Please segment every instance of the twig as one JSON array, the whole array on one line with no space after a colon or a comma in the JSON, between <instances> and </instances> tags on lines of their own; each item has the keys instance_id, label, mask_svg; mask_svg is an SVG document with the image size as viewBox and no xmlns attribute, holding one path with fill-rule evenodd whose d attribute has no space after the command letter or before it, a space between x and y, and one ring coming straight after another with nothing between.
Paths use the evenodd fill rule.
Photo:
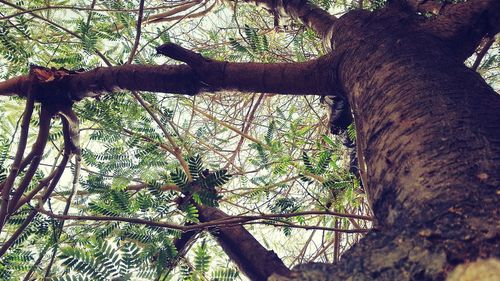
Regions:
<instances>
[{"instance_id":1,"label":"twig","mask_svg":"<svg viewBox=\"0 0 500 281\"><path fill-rule=\"evenodd\" d=\"M26 10L9 15L0 17L0 21L9 19L10 18L19 16L25 14L31 14L35 12L49 10L61 10L84 11L99 12L122 13L127 13L138 12L140 9L113 9L93 8L73 6L55 5L48 5L48 6L30 9L30 10L26 9ZM145 7L143 11L151 11L163 9L174 8L179 6L186 5L186 3L179 3L181 4L163 5L155 7Z\"/></svg>"},{"instance_id":2,"label":"twig","mask_svg":"<svg viewBox=\"0 0 500 281\"><path fill-rule=\"evenodd\" d=\"M163 125L151 108L142 98L139 94L134 91L131 92L135 98L140 104L144 108L157 124L160 128L172 147L173 147L173 152L172 150L174 156L178 161L186 174L188 181L192 181L192 177L189 171L189 167L187 163L183 158L181 154L181 149L177 145L172 137L168 131Z\"/></svg>"},{"instance_id":3,"label":"twig","mask_svg":"<svg viewBox=\"0 0 500 281\"><path fill-rule=\"evenodd\" d=\"M311 230L316 230L333 231L345 233L366 233L370 231L372 229L343 229L324 227L316 226L298 225L290 223L285 223L265 222L251 222L243 224L262 224L275 226L282 227L298 228L302 229Z\"/></svg>"},{"instance_id":4,"label":"twig","mask_svg":"<svg viewBox=\"0 0 500 281\"><path fill-rule=\"evenodd\" d=\"M67 215L69 211L71 204L73 198L77 192L78 186L79 184L80 166L81 159L79 155L75 155L75 171L73 176L72 189L66 201L65 207L63 211L63 215ZM57 229L54 229L54 245L51 258L49 264L47 265L45 277L49 276L57 252L59 243L57 243L62 233L64 227L65 221L62 221L58 226L57 224Z\"/></svg>"},{"instance_id":5,"label":"twig","mask_svg":"<svg viewBox=\"0 0 500 281\"><path fill-rule=\"evenodd\" d=\"M262 101L265 96L265 94L260 94L253 108L249 108L249 113L247 114L246 119L243 124L242 132L246 134L247 134L249 129L250 129L252 122L255 116L255 113ZM244 142L245 138L241 135L240 134L240 139L235 149L228 162L224 167L226 169L231 165L232 165L242 146Z\"/></svg>"},{"instance_id":6,"label":"twig","mask_svg":"<svg viewBox=\"0 0 500 281\"><path fill-rule=\"evenodd\" d=\"M2 246L0 249L0 257L2 257L7 251L15 242L34 218L38 212L36 210L32 210L24 221L13 234Z\"/></svg>"}]
</instances>

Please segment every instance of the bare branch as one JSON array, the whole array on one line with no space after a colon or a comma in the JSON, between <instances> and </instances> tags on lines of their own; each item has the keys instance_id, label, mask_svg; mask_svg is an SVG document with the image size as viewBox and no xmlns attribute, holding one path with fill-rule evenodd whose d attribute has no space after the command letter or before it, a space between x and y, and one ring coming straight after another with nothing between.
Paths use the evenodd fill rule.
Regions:
<instances>
[{"instance_id":1,"label":"bare branch","mask_svg":"<svg viewBox=\"0 0 500 281\"><path fill-rule=\"evenodd\" d=\"M328 56L302 63L276 63L272 64L258 63L233 63L206 59L193 52L174 46L175 51L168 54L180 59L188 61L189 66L183 65L164 65L160 66L148 65L125 65L103 68L99 67L86 72L71 73L59 79L42 83L36 85L39 91L34 98L38 101L44 98L49 98L54 102L67 97L44 93L56 88L58 93L71 93L71 100L78 101L86 97L94 97L105 91L109 92L119 88L130 90L172 93L192 95L205 91L211 92L223 90L249 92L273 93L291 95L321 95L331 92L332 78L329 71L324 70L331 68L332 57ZM10 95L14 93L20 96L26 96L29 83L27 76L20 76L0 83L0 95Z\"/></svg>"},{"instance_id":2,"label":"bare branch","mask_svg":"<svg viewBox=\"0 0 500 281\"><path fill-rule=\"evenodd\" d=\"M29 129L29 124L34 108L34 98L33 87L29 86L28 97L23 115L21 126L21 132L18 146L16 154L8 176L1 186L2 188L2 203L0 209L0 229L2 229L8 215L8 210L10 193L15 180L19 172L19 167L26 147Z\"/></svg>"},{"instance_id":3,"label":"bare branch","mask_svg":"<svg viewBox=\"0 0 500 281\"><path fill-rule=\"evenodd\" d=\"M136 35L135 40L128 59L127 64L131 64L133 60L139 44L141 36L143 18L144 6L144 0L140 0L138 17L136 27Z\"/></svg>"},{"instance_id":4,"label":"bare branch","mask_svg":"<svg viewBox=\"0 0 500 281\"><path fill-rule=\"evenodd\" d=\"M8 211L8 215L12 214L15 209L17 205L19 200L30 183L37 170L45 149L49 134L51 118L52 118L52 112L43 106L40 116L40 122L38 136L33 146L31 154L33 154L33 159L30 164L23 178L19 184L10 201L9 202Z\"/></svg>"}]
</instances>

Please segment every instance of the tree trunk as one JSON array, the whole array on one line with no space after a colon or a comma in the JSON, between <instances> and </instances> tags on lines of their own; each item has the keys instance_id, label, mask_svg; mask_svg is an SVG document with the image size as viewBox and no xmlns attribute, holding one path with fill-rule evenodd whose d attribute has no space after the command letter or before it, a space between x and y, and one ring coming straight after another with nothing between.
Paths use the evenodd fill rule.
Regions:
<instances>
[{"instance_id":1,"label":"tree trunk","mask_svg":"<svg viewBox=\"0 0 500 281\"><path fill-rule=\"evenodd\" d=\"M435 36L411 18L395 10L386 9L376 13L357 11L347 14L334 24L332 44L337 68L335 73L339 89L348 97L355 117L359 161L363 182L376 219L375 229L343 256L342 260L336 265L317 264L300 266L291 277L278 280L443 280L451 269L462 263L500 255L499 195L500 177L500 96L475 72L466 67L455 46L448 41Z\"/></svg>"}]
</instances>

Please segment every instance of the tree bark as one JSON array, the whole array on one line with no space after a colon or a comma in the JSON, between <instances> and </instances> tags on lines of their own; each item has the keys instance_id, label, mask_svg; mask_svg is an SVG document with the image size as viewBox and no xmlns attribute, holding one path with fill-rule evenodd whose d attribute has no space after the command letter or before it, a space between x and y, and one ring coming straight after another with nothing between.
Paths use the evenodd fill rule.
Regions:
<instances>
[{"instance_id":1,"label":"tree bark","mask_svg":"<svg viewBox=\"0 0 500 281\"><path fill-rule=\"evenodd\" d=\"M374 13L355 11L347 14L334 23L332 44L339 63L337 83L348 97L355 116L359 162L364 185L377 220L375 229L344 255L342 260L334 265L318 264L301 266L288 278L274 278L281 280L443 280L453 268L462 263L500 255L499 195L500 177L500 96L475 72L463 65L463 51L456 52L455 37L438 37L406 14L390 8Z\"/></svg>"}]
</instances>

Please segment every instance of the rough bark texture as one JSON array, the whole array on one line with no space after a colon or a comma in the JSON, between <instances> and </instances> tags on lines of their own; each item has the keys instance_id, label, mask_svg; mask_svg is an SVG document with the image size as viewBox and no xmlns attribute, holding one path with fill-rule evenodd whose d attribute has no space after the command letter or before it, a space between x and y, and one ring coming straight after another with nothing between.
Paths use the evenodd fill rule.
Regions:
<instances>
[{"instance_id":1,"label":"rough bark texture","mask_svg":"<svg viewBox=\"0 0 500 281\"><path fill-rule=\"evenodd\" d=\"M376 229L344 255L343 259L336 265L319 264L302 266L288 278L274 278L281 280L443 280L451 269L462 263L500 255L500 212L499 208L500 166L500 96L491 89L477 73L464 66L462 55L454 50L453 39L436 37L411 17L395 10L388 9L375 13L356 11L347 14L334 24L333 51L340 60L337 75L337 83L347 95L354 113L357 130L358 153L363 181L376 218Z\"/></svg>"}]
</instances>

